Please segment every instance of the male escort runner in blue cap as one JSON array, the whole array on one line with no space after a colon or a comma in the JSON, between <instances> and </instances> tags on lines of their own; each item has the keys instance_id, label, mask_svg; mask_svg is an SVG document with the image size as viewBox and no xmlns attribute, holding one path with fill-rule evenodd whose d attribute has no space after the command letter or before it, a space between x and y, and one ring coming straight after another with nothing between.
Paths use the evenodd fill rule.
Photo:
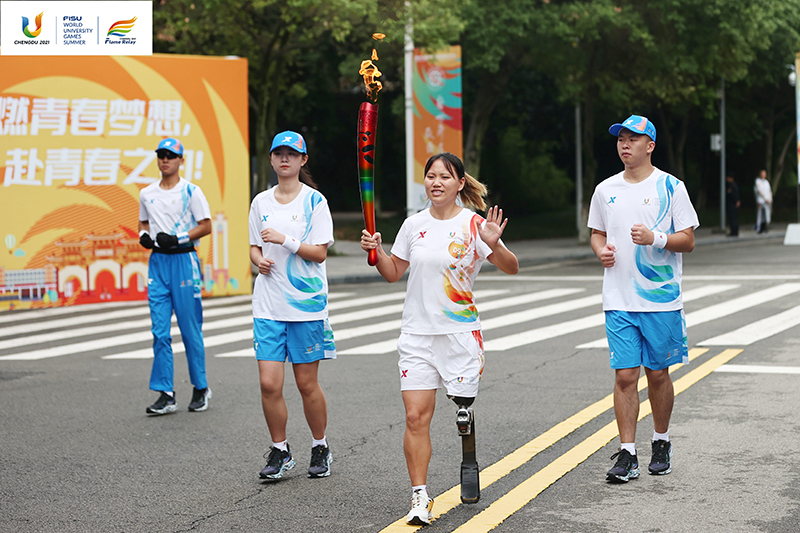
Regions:
<instances>
[{"instance_id":1,"label":"male escort runner in blue cap","mask_svg":"<svg viewBox=\"0 0 800 533\"><path fill-rule=\"evenodd\" d=\"M656 128L648 118L632 114L627 120L609 127L609 132L616 137L617 151L625 170L599 183L591 200L588 222L591 231L591 246L604 268L603 305L611 368L615 369L614 405L620 440L620 450L611 457L617 463L607 472L606 480L611 483L624 483L640 475L635 443L639 404L637 385L642 365L648 382L648 394L652 407L654 427L651 459L648 470L651 475L670 474L673 450L669 435L669 424L674 402L674 390L668 367L678 363L688 364L688 345L681 292L682 254L694 249L694 231L700 224L683 182L651 165L651 157L656 145Z\"/></svg>"},{"instance_id":2,"label":"male escort runner in blue cap","mask_svg":"<svg viewBox=\"0 0 800 533\"><path fill-rule=\"evenodd\" d=\"M179 172L183 160L184 148L182 143L174 138L167 138L158 143L156 151L161 180L145 187L140 193L139 232L141 245L152 251L148 263L148 296L152 325L154 358L150 380L150 389L160 393L156 402L145 409L148 415L164 415L178 410L173 383L173 353L171 345L171 317L174 311L185 348L191 382L194 386L192 399L188 406L189 411L205 411L211 394L206 377L204 344L202 332L202 315L200 265L195 249L201 237L210 234L211 228L209 205L201 189L180 177Z\"/></svg>"}]
</instances>

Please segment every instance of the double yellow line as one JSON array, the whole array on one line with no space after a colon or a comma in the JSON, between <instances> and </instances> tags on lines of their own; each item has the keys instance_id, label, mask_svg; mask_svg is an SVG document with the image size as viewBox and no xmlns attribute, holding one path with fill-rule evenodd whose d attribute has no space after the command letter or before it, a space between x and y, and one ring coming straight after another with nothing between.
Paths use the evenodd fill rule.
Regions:
<instances>
[{"instance_id":1,"label":"double yellow line","mask_svg":"<svg viewBox=\"0 0 800 533\"><path fill-rule=\"evenodd\" d=\"M464 533L490 531L533 499L544 490L608 443L618 435L616 421L612 421L500 498L454 531ZM529 442L502 459L481 471L481 487L485 488L527 462L539 453L613 407L613 393L575 414ZM727 349L674 382L674 390L676 395L686 390L743 351L739 349ZM460 484L435 498L434 520L460 505ZM418 530L419 526L407 526L402 518L383 529L381 533L408 532ZM639 421L651 413L649 399L640 404ZM709 350L695 348L689 351L690 360L694 360ZM646 377L642 376L638 383L638 391L644 390L647 385ZM672 366L670 372L680 367Z\"/></svg>"}]
</instances>

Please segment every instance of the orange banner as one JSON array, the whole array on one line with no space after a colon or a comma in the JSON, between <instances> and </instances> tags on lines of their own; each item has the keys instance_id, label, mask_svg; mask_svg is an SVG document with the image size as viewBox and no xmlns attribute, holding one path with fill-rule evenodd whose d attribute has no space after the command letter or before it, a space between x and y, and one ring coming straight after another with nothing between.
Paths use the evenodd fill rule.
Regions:
<instances>
[{"instance_id":1,"label":"orange banner","mask_svg":"<svg viewBox=\"0 0 800 533\"><path fill-rule=\"evenodd\" d=\"M210 204L213 233L202 239L198 254L202 264L203 296L246 294L251 291L247 219L249 199L247 60L157 54L151 57L0 57L0 200L2 248L0 263L0 310L45 307L146 298L148 252L138 244L139 190L159 179L154 150L162 137L177 137L186 150L180 176L200 186Z\"/></svg>"},{"instance_id":2,"label":"orange banner","mask_svg":"<svg viewBox=\"0 0 800 533\"><path fill-rule=\"evenodd\" d=\"M448 48L429 55L419 48L414 50L412 81L413 97L414 181L409 212L414 212L423 208L426 201L423 171L428 158L436 153L450 152L462 158L463 149L461 62L461 46L451 46Z\"/></svg>"}]
</instances>

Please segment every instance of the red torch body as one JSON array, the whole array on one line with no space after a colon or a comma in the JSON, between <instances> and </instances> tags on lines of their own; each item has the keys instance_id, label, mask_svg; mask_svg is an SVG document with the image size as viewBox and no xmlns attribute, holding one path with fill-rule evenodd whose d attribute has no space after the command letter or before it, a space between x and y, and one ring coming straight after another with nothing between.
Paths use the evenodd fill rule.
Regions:
<instances>
[{"instance_id":1,"label":"red torch body","mask_svg":"<svg viewBox=\"0 0 800 533\"><path fill-rule=\"evenodd\" d=\"M374 200L374 179L375 143L378 114L378 105L365 102L359 107L358 122L358 162L359 184L365 228L372 236L376 231ZM378 261L378 252L373 249L368 252L368 264L372 266L376 265Z\"/></svg>"}]
</instances>

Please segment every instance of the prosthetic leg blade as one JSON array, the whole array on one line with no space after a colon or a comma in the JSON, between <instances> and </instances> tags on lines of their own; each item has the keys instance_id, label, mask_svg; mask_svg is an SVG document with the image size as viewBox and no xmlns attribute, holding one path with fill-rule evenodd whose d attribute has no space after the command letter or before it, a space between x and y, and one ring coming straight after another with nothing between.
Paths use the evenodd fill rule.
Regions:
<instances>
[{"instance_id":1,"label":"prosthetic leg blade","mask_svg":"<svg viewBox=\"0 0 800 533\"><path fill-rule=\"evenodd\" d=\"M479 468L476 460L475 441L474 418L471 417L468 434L461 433L461 427L459 426L462 442L461 486L461 501L465 504L474 504L478 502L480 498Z\"/></svg>"}]
</instances>

